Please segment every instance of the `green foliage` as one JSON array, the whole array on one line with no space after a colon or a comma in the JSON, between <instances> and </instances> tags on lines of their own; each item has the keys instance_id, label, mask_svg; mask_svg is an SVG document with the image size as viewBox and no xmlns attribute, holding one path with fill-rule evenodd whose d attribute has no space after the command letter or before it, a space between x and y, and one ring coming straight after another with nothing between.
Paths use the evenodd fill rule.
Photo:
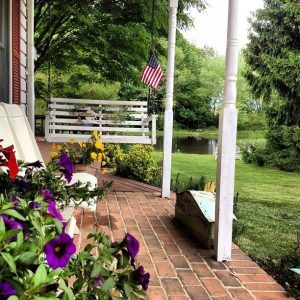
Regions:
<instances>
[{"instance_id":1,"label":"green foliage","mask_svg":"<svg viewBox=\"0 0 300 300\"><path fill-rule=\"evenodd\" d=\"M207 182L205 177L204 176L200 176L198 180L194 180L193 177L190 177L188 181L184 180L181 180L180 175L180 173L177 173L176 177L171 179L171 189L173 192L180 193L187 190L198 190L203 191Z\"/></svg>"},{"instance_id":2,"label":"green foliage","mask_svg":"<svg viewBox=\"0 0 300 300\"><path fill-rule=\"evenodd\" d=\"M49 55L53 65L60 70L64 70L73 65L87 65L93 70L101 74L105 79L120 80L125 78L137 82L138 75L148 55L150 38L152 30L152 2L145 0L141 1L135 0L109 1L105 0L97 1L80 1L76 0L66 1L54 1L48 2L35 0L35 42L38 58L35 64L36 70L46 65ZM167 32L168 13L166 1L156 1L154 30L157 37L167 37ZM184 28L193 23L185 10L190 7L195 7L200 11L205 8L203 0L185 0L179 2L178 13L179 25Z\"/></svg>"},{"instance_id":3,"label":"green foliage","mask_svg":"<svg viewBox=\"0 0 300 300\"><path fill-rule=\"evenodd\" d=\"M199 49L187 41L180 35L177 40L176 59L175 86L174 94L175 96L175 120L189 128L203 128L217 125L217 121L213 110L215 105L213 102L219 99L222 89L224 73L224 58L208 56L203 50Z\"/></svg>"},{"instance_id":4,"label":"green foliage","mask_svg":"<svg viewBox=\"0 0 300 300\"><path fill-rule=\"evenodd\" d=\"M259 140L257 141L248 143L248 142L240 144L239 145L243 161L247 163L255 163L260 166L264 166L266 162L267 158L267 155L265 147L265 141L263 140Z\"/></svg>"},{"instance_id":5,"label":"green foliage","mask_svg":"<svg viewBox=\"0 0 300 300\"><path fill-rule=\"evenodd\" d=\"M269 153L269 163L284 170L290 171L299 169L300 156L297 139L294 140L294 126L300 126L300 92L299 88L300 68L300 43L299 34L300 8L298 0L265 0L265 5L264 9L258 10L251 22L252 27L252 31L249 36L250 42L245 52L245 59L248 65L248 69L246 73L246 77L251 86L256 97L261 97L264 101L268 121L267 150Z\"/></svg>"},{"instance_id":6,"label":"green foliage","mask_svg":"<svg viewBox=\"0 0 300 300\"><path fill-rule=\"evenodd\" d=\"M52 66L51 71L51 97L60 97L86 99L97 99L104 100L117 99L120 88L120 84L117 82L104 82L99 74L90 70L87 66L81 65L74 67L69 67L68 72L62 72ZM48 87L48 77L45 70L38 70L35 75L35 84L36 102L35 106L37 114L43 114L47 109Z\"/></svg>"},{"instance_id":7,"label":"green foliage","mask_svg":"<svg viewBox=\"0 0 300 300\"><path fill-rule=\"evenodd\" d=\"M139 181L147 183L152 184L159 182L161 175L161 170L158 162L151 156L154 150L152 146L148 145L137 145L130 146L126 153L121 153L115 158L116 168L116 174L122 176Z\"/></svg>"},{"instance_id":8,"label":"green foliage","mask_svg":"<svg viewBox=\"0 0 300 300\"><path fill-rule=\"evenodd\" d=\"M250 112L239 111L238 116L238 126L237 124L238 131L245 130L257 130L266 129L266 119L263 111L254 111Z\"/></svg>"}]
</instances>

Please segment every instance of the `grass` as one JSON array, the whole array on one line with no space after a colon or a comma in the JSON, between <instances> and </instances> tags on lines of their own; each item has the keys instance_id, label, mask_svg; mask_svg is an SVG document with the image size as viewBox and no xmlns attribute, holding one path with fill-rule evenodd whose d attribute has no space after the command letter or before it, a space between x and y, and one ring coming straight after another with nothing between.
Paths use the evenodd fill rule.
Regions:
<instances>
[{"instance_id":1,"label":"grass","mask_svg":"<svg viewBox=\"0 0 300 300\"><path fill-rule=\"evenodd\" d=\"M190 129L186 129L174 128L173 131L173 136L175 137L200 136L207 139L212 138L217 138L218 136L218 129L216 128L209 128L202 130ZM238 139L246 139L253 140L258 139L265 138L266 131L264 130L247 130L243 131L238 131L237 135ZM157 131L157 136L163 136L163 131Z\"/></svg>"},{"instance_id":2,"label":"grass","mask_svg":"<svg viewBox=\"0 0 300 300\"><path fill-rule=\"evenodd\" d=\"M243 229L235 241L241 248L245 252L252 257L264 260L271 257L276 260L288 253L294 245L296 238L296 234L300 229L300 191L299 187L300 179L300 174L290 173L274 169L262 168L251 164L247 164L240 160L236 160L235 192L239 192L239 227ZM216 162L213 156L209 155L186 154L182 153L174 153L172 156L172 178L175 178L179 171L181 180L188 181L191 176L197 180L202 174L209 180L215 180L216 168ZM158 158L162 157L162 152L156 152L154 155Z\"/></svg>"}]
</instances>

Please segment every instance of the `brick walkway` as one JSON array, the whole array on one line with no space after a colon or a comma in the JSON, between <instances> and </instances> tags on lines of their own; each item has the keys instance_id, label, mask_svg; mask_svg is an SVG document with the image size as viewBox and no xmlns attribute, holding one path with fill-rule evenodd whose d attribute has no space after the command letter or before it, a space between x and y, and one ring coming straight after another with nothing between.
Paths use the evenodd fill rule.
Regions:
<instances>
[{"instance_id":1,"label":"brick walkway","mask_svg":"<svg viewBox=\"0 0 300 300\"><path fill-rule=\"evenodd\" d=\"M166 200L159 197L159 189L132 181L106 175L100 175L99 182L106 178L113 179L115 183L113 188L97 206L97 216L100 225L98 229L110 235L114 239L119 241L123 239L126 231L132 233L140 242L140 251L137 259L151 275L150 285L147 294L149 300L156 300L167 299L174 300L195 299L199 300L214 299L222 300L233 299L247 300L252 299L290 299L279 284L278 284L254 262L241 251L237 246L233 245L233 256L231 262L223 263L218 263L214 260L212 251L202 249L200 244L186 233L174 218L175 199ZM76 209L75 214L80 231L80 235L75 236L76 245L81 249L85 246L87 234L95 229L92 213L86 210L84 215L82 209ZM38 143L45 161L49 152L49 145L45 143Z\"/></svg>"},{"instance_id":2,"label":"brick walkway","mask_svg":"<svg viewBox=\"0 0 300 300\"><path fill-rule=\"evenodd\" d=\"M281 287L254 262L249 259L239 248L233 245L233 261L226 263L217 263L212 257L212 251L201 249L201 245L183 231L174 218L174 200L165 200L150 192L109 192L103 200L98 205L97 214L101 230L119 241L123 239L125 232L131 232L140 242L140 251L137 259L151 275L150 286L147 293L149 300L173 299L171 300L196 299L204 300L209 299L239 299L243 300L254 299L289 299ZM86 211L84 216L79 208L76 212L77 223L80 224L81 234L75 238L79 248L83 248L86 242L86 235L95 228L92 214Z\"/></svg>"}]
</instances>

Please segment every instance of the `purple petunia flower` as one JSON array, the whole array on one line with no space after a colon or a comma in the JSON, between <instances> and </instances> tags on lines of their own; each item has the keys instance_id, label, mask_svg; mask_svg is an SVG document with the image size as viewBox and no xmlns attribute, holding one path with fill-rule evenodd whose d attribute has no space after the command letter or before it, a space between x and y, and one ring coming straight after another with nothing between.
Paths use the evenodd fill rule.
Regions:
<instances>
[{"instance_id":1,"label":"purple petunia flower","mask_svg":"<svg viewBox=\"0 0 300 300\"><path fill-rule=\"evenodd\" d=\"M146 291L148 288L149 281L150 277L150 275L149 273L145 273L144 267L142 266L140 266L133 274L134 278L137 282L137 283L142 285L143 289Z\"/></svg>"},{"instance_id":2,"label":"purple petunia flower","mask_svg":"<svg viewBox=\"0 0 300 300\"><path fill-rule=\"evenodd\" d=\"M37 161L30 163L27 164L28 167L41 168L43 167L43 165L38 159Z\"/></svg>"},{"instance_id":3,"label":"purple petunia flower","mask_svg":"<svg viewBox=\"0 0 300 300\"><path fill-rule=\"evenodd\" d=\"M17 178L15 179L15 183L21 190L25 191L29 191L31 188L31 187L30 183L29 183L24 180L22 180Z\"/></svg>"},{"instance_id":4,"label":"purple petunia flower","mask_svg":"<svg viewBox=\"0 0 300 300\"><path fill-rule=\"evenodd\" d=\"M137 239L129 233L126 233L125 239L127 243L127 248L132 260L134 260L135 256L138 254L139 250L139 243Z\"/></svg>"},{"instance_id":5,"label":"purple petunia flower","mask_svg":"<svg viewBox=\"0 0 300 300\"><path fill-rule=\"evenodd\" d=\"M104 277L100 275L100 276L94 279L94 286L97 287L101 287L105 280L105 279Z\"/></svg>"},{"instance_id":6,"label":"purple petunia flower","mask_svg":"<svg viewBox=\"0 0 300 300\"><path fill-rule=\"evenodd\" d=\"M2 214L1 217L3 219L6 229L6 230L10 230L19 229L17 228L23 229L23 225L20 223L14 220L9 218L4 214ZM16 235L12 237L7 240L14 241L18 238L17 237Z\"/></svg>"},{"instance_id":7,"label":"purple petunia flower","mask_svg":"<svg viewBox=\"0 0 300 300\"><path fill-rule=\"evenodd\" d=\"M20 202L19 198L17 196L13 195L12 195L11 199L13 203L13 207L16 208Z\"/></svg>"},{"instance_id":8,"label":"purple petunia flower","mask_svg":"<svg viewBox=\"0 0 300 300\"><path fill-rule=\"evenodd\" d=\"M41 206L41 204L37 202L33 201L32 200L29 204L29 207L32 209L39 209Z\"/></svg>"},{"instance_id":9,"label":"purple petunia flower","mask_svg":"<svg viewBox=\"0 0 300 300\"><path fill-rule=\"evenodd\" d=\"M74 169L72 162L68 154L64 153L63 153L60 158L59 160L59 164L63 169L62 168L62 173L63 173L68 183L70 183L71 180L73 175Z\"/></svg>"},{"instance_id":10,"label":"purple petunia flower","mask_svg":"<svg viewBox=\"0 0 300 300\"><path fill-rule=\"evenodd\" d=\"M50 267L54 269L61 268L65 267L68 263L72 254L76 253L76 248L73 242L73 240L69 235L65 233L62 233L57 236L44 245L44 252L46 255L46 259Z\"/></svg>"},{"instance_id":11,"label":"purple petunia flower","mask_svg":"<svg viewBox=\"0 0 300 300\"><path fill-rule=\"evenodd\" d=\"M11 296L16 295L16 291L9 282L0 281L0 300L5 300L9 298Z\"/></svg>"},{"instance_id":12,"label":"purple petunia flower","mask_svg":"<svg viewBox=\"0 0 300 300\"><path fill-rule=\"evenodd\" d=\"M63 218L60 212L58 212L56 208L56 204L54 200L48 203L48 211L49 215L50 215L55 218L59 220L60 221L64 220L63 219Z\"/></svg>"},{"instance_id":13,"label":"purple petunia flower","mask_svg":"<svg viewBox=\"0 0 300 300\"><path fill-rule=\"evenodd\" d=\"M53 194L50 190L46 189L41 189L39 193L43 196L43 200L48 203L55 201L54 196L53 198Z\"/></svg>"}]
</instances>

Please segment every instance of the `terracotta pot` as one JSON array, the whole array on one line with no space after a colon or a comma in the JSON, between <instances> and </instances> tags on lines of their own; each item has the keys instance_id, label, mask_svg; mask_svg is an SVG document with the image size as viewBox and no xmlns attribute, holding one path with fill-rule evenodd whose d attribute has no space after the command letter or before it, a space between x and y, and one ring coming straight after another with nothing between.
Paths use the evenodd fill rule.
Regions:
<instances>
[{"instance_id":1,"label":"terracotta pot","mask_svg":"<svg viewBox=\"0 0 300 300\"><path fill-rule=\"evenodd\" d=\"M74 172L77 172L88 173L95 176L96 174L96 168L95 168L90 164L74 164Z\"/></svg>"}]
</instances>

